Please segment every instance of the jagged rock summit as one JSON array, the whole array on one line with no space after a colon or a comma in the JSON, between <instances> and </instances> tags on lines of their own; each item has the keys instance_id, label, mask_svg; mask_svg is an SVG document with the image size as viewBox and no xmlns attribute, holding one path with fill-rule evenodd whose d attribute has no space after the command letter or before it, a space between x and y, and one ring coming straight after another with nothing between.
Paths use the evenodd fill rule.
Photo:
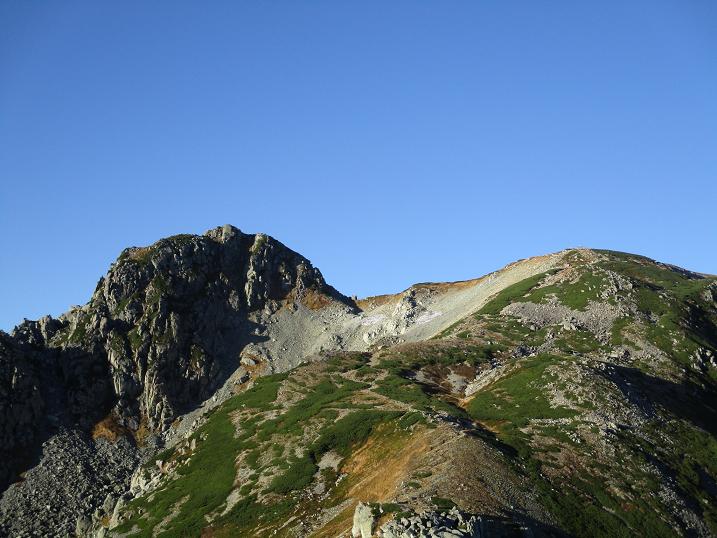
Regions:
<instances>
[{"instance_id":1,"label":"jagged rock summit","mask_svg":"<svg viewBox=\"0 0 717 538\"><path fill-rule=\"evenodd\" d=\"M26 320L9 335L0 332L0 389L5 401L0 414L0 484L2 488L38 455L30 455L38 444L55 434L61 427L84 432L96 430L98 424L112 436L127 433L141 442L165 433L174 420L213 395L240 365L240 353L248 344L268 339L254 320L271 316L281 309L294 309L303 303L337 304L340 309L352 310L352 302L326 284L321 274L309 261L266 234L246 235L230 225L213 229L201 236L181 235L163 239L150 246L126 248L101 280L88 303L55 319L48 316L37 321ZM268 364L270 370L294 365L290 357L281 365Z\"/></svg>"},{"instance_id":2,"label":"jagged rock summit","mask_svg":"<svg viewBox=\"0 0 717 538\"><path fill-rule=\"evenodd\" d=\"M290 303L313 300L335 301L347 306L351 302L326 284L321 274L309 261L268 236L243 234L237 228L228 225L208 231L203 236L181 235L161 240L151 246L124 249L105 277L101 278L90 301L55 319L47 316L38 321L26 321L13 331L14 345L27 345L48 350L60 367L70 413L76 418L95 421L97 412L107 413L111 404L120 424L136 431L141 425L153 430L165 428L182 411L212 394L218 381L239 365L239 352L252 340L261 340L248 316L258 311L271 314Z\"/></svg>"},{"instance_id":3,"label":"jagged rock summit","mask_svg":"<svg viewBox=\"0 0 717 538\"><path fill-rule=\"evenodd\" d=\"M71 397L75 414L85 413L82 401L89 400L96 409L101 402L114 401L114 410L122 425L136 431L143 424L151 430L166 428L180 412L211 395L222 376L226 377L238 364L240 350L253 340L260 340L248 316L257 310L272 314L289 302L300 302L316 295L326 300L349 304L348 300L326 284L320 272L307 260L264 234L248 235L229 225L213 229L201 236L181 235L161 240L151 246L125 249L105 277L101 278L89 303L56 319L45 318L37 322L25 322L12 333L20 341L48 348L70 356L64 361L92 371L97 379L93 385L79 388L90 392L85 399L74 390ZM76 371L72 377L87 378Z\"/></svg>"},{"instance_id":4,"label":"jagged rock summit","mask_svg":"<svg viewBox=\"0 0 717 538\"><path fill-rule=\"evenodd\" d=\"M10 334L0 333L0 536L351 536L616 536L646 533L652 536L714 536L717 528L717 440L717 279L634 255L587 249L573 249L519 261L486 276L465 282L416 284L403 292L353 301L333 289L309 261L268 236L244 234L230 225L198 235L176 235L146 247L126 248L98 284L89 302L58 317L24 322Z\"/></svg>"}]
</instances>

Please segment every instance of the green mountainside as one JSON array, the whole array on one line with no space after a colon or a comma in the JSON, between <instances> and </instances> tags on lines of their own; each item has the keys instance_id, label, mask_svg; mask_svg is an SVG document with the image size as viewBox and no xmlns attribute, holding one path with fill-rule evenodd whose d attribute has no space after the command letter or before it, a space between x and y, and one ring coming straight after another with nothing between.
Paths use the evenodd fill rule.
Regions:
<instances>
[{"instance_id":1,"label":"green mountainside","mask_svg":"<svg viewBox=\"0 0 717 538\"><path fill-rule=\"evenodd\" d=\"M717 536L717 279L624 253L582 249L565 251L557 268L529 277L503 289L475 311L430 340L388 346L377 345L365 352L326 352L289 372L261 377L237 388L237 393L201 419L198 428L148 461L133 480L134 498L118 506L108 536L308 536L325 537L350 536L362 506L370 506L369 525L377 535L396 536L421 513L470 514L481 517L481 536ZM469 536L466 530L443 536Z\"/></svg>"}]
</instances>

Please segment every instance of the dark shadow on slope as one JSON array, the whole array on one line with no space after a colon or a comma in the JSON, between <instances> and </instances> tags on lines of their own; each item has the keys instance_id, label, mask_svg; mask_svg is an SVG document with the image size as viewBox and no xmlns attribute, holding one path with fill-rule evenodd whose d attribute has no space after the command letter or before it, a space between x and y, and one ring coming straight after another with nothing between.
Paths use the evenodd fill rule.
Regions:
<instances>
[{"instance_id":1,"label":"dark shadow on slope","mask_svg":"<svg viewBox=\"0 0 717 538\"><path fill-rule=\"evenodd\" d=\"M596 370L596 372L614 383L620 390L625 398L640 409L647 416L654 416L657 407L661 408L676 417L687 420L713 435L717 435L717 389L709 379L705 378L701 385L690 380L680 383L676 383L647 374L638 369L611 364L607 370Z\"/></svg>"},{"instance_id":2,"label":"dark shadow on slope","mask_svg":"<svg viewBox=\"0 0 717 538\"><path fill-rule=\"evenodd\" d=\"M48 349L25 345L26 353L33 355L33 363L41 402L42 418L32 424L34 430L31 443L7 454L4 464L9 469L9 481L0 485L0 491L4 491L9 484L20 480L23 472L37 465L41 461L43 444L62 430L77 430L91 443L90 433L92 426L108 414L115 402L112 387L112 381L106 357L77 349Z\"/></svg>"},{"instance_id":3,"label":"dark shadow on slope","mask_svg":"<svg viewBox=\"0 0 717 538\"><path fill-rule=\"evenodd\" d=\"M508 517L498 517L486 515L480 516L483 521L483 529L484 535L488 537L513 538L524 538L528 537L537 538L566 538L570 536L559 528L539 521L524 513L515 512Z\"/></svg>"},{"instance_id":4,"label":"dark shadow on slope","mask_svg":"<svg viewBox=\"0 0 717 538\"><path fill-rule=\"evenodd\" d=\"M458 405L458 398L443 387L434 382L418 381L413 370L405 369L400 371L400 375L416 384L424 394L442 401L445 405L454 407L456 412L452 413L444 409L439 410L435 413L439 420L449 423L461 430L467 435L480 439L499 451L507 457L514 458L518 457L518 451L513 447L500 440L495 433L487 429L477 422L470 418L466 411Z\"/></svg>"}]
</instances>

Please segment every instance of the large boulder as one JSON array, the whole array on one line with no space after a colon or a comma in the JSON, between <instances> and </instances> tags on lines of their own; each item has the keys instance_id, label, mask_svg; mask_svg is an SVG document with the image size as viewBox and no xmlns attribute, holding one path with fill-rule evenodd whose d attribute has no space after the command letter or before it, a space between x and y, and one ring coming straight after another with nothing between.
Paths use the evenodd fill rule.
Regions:
<instances>
[{"instance_id":1,"label":"large boulder","mask_svg":"<svg viewBox=\"0 0 717 538\"><path fill-rule=\"evenodd\" d=\"M371 538L375 521L372 509L370 505L359 502L355 509L353 520L352 535L353 538Z\"/></svg>"}]
</instances>

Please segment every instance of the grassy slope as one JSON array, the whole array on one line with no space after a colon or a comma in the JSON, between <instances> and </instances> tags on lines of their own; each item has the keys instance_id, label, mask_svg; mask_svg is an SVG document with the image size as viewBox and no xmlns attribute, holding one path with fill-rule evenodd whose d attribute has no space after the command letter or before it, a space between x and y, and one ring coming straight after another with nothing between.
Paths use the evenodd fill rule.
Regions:
<instances>
[{"instance_id":1,"label":"grassy slope","mask_svg":"<svg viewBox=\"0 0 717 538\"><path fill-rule=\"evenodd\" d=\"M198 443L193 455L170 451L159 458L178 465L176 479L166 482L152 497L135 499L128 508L131 517L119 530L139 529L142 537L160 529L158 536L196 536L209 527L216 535L263 535L280 530L288 519L338 505L348 497L348 485L336 482L335 470L318 471L317 463L330 450L346 460L372 437L390 434L395 443L405 443L414 428L424 428L424 413L442 413L464 421L475 421L476 432L502 450L513 469L530 480L542 503L563 531L582 536L674 535L680 524L669 512L660 494L666 479L691 508L717 533L715 482L717 478L717 444L710 424L716 423L714 369L702 373L691 366L693 354L700 349L716 350L715 311L704 296L713 280L694 278L643 258L604 252L605 259L588 265L578 256L570 261L577 273L566 283L544 285L549 274L538 275L507 288L472 317L446 331L443 340L380 352L370 366L368 354L335 355L309 376L301 368L290 375L263 377L253 389L228 400L194 435ZM615 321L610 342L600 341L585 330L558 334L549 353L515 359L510 353L517 345L538 346L546 342L550 328L531 330L516 320L499 314L504 307L515 301L547 302L553 300L580 311L599 298L615 273L631 283L608 300L634 305L629 315ZM495 360L507 366L504 374L467 401L415 380L417 370L437 375L453 368L480 368ZM615 344L638 347L640 338L662 350L668 358L658 371L648 364L616 365L612 377L594 372ZM593 414L611 409L611 399L643 411L640 421L604 434L598 432ZM304 493L322 480L330 490L322 499ZM234 507L225 512L227 496L237 487L241 495ZM280 407L273 403L280 388L294 395ZM585 372L591 384L572 380L565 372ZM562 395L562 404L554 401L556 391Z\"/></svg>"},{"instance_id":2,"label":"grassy slope","mask_svg":"<svg viewBox=\"0 0 717 538\"><path fill-rule=\"evenodd\" d=\"M539 490L543 503L555 516L564 530L577 535L624 536L646 533L652 536L674 536L676 522L670 519L660 498L661 480L674 481L679 494L717 534L717 515L714 482L717 477L717 445L713 423L717 423L715 373L714 367L705 373L691 366L691 358L700 348L716 351L715 312L703 294L715 281L678 272L644 258L605 251L606 258L597 264L579 265L579 276L565 283L540 286L546 275L524 280L501 292L476 315L477 323L508 345L541 343L545 335L528 330L516 320L498 315L506 305L516 301L545 302L551 297L564 305L580 311L599 297L610 271L628 279L632 287L618 291L614 300L634 305L634 313L615 321L611 344L631 344L628 335L638 335L665 353L669 362L656 371L646 364L624 369L623 378L629 381L628 398L642 399L651 409L641 426L621 428L613 442L614 460L600 460L575 432L595 429L584 416L605 404L602 394L596 390L587 408L569 411L547 404L543 396L555 376L545 372L550 363L566 366L576 353L604 361L611 345L602 345L583 331L574 332L556 341L557 347L570 356L540 356L522 362L519 368L478 394L467 407L473 418L492 426L499 439L513 448ZM559 455L557 467L564 469L565 454L569 454L574 467L568 475L546 482L552 452ZM543 419L566 419L541 427L534 426ZM461 323L452 332L471 332ZM681 376L681 384L665 380Z\"/></svg>"},{"instance_id":3,"label":"grassy slope","mask_svg":"<svg viewBox=\"0 0 717 538\"><path fill-rule=\"evenodd\" d=\"M260 378L252 389L232 398L211 415L203 426L193 435L198 447L190 457L181 450L170 450L159 455L159 459L177 464L178 475L148 498L142 497L131 502L127 511L133 515L116 530L121 533L134 529L140 531L136 536L151 536L159 527L158 537L198 536L204 528L211 527L216 535L261 534L281 524L289 516L317 506L303 506L297 492L314 482L322 455L331 451L345 458L383 424L404 432L423 419L419 414L393 409L373 409L369 399L362 403L367 384L346 379L342 374L363 367L367 358L358 354L329 359L316 378L306 383L288 379L286 374ZM281 384L294 393L295 400L285 407L274 404ZM226 499L236 486L242 494L239 502L224 514ZM242 481L236 485L237 467L244 470ZM208 514L215 516L210 526L204 518ZM339 412L347 413L343 418L335 420ZM160 523L171 514L169 523ZM337 500L330 498L328 504Z\"/></svg>"}]
</instances>

